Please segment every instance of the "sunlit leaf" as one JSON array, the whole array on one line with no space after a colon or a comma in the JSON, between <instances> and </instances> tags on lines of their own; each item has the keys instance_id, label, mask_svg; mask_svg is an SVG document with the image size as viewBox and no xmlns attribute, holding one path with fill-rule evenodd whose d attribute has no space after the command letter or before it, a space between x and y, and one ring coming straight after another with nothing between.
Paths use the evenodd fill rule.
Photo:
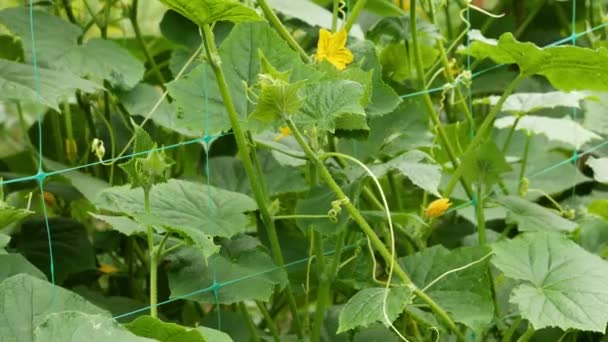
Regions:
<instances>
[{"instance_id":1,"label":"sunlit leaf","mask_svg":"<svg viewBox=\"0 0 608 342\"><path fill-rule=\"evenodd\" d=\"M597 256L586 251L568 239L557 234L539 233L528 233L515 239L496 243L493 248L495 255L492 262L508 277L519 280L520 284L512 292L510 301L519 307L522 317L530 321L536 330L548 327L558 327L564 330L575 329L604 332L608 318L608 289L605 285L608 281L608 263Z\"/></svg>"},{"instance_id":2,"label":"sunlit leaf","mask_svg":"<svg viewBox=\"0 0 608 342\"><path fill-rule=\"evenodd\" d=\"M594 158L592 157L587 160L586 164L592 168L594 172L594 179L602 183L608 183L608 158Z\"/></svg>"},{"instance_id":3,"label":"sunlit leaf","mask_svg":"<svg viewBox=\"0 0 608 342\"><path fill-rule=\"evenodd\" d=\"M165 4L174 10L178 12L200 26L214 23L218 21L229 21L236 22L256 20L261 20L254 9L250 8L245 5L234 0L160 0Z\"/></svg>"},{"instance_id":4,"label":"sunlit leaf","mask_svg":"<svg viewBox=\"0 0 608 342\"><path fill-rule=\"evenodd\" d=\"M164 322L156 318L149 316L141 316L126 325L127 329L138 336L150 338L160 342L172 342L176 341L191 342L206 342L207 340L200 331L195 328L184 327L174 323Z\"/></svg>"},{"instance_id":5,"label":"sunlit leaf","mask_svg":"<svg viewBox=\"0 0 608 342\"><path fill-rule=\"evenodd\" d=\"M568 93L564 92L547 92L545 93L517 93L509 96L502 106L501 110L517 114L530 113L543 109L548 108L565 107L580 108L580 101L589 97L589 94L581 92L572 92ZM474 101L474 103L478 103L496 105L501 97L497 96L491 96L486 98Z\"/></svg>"}]
</instances>

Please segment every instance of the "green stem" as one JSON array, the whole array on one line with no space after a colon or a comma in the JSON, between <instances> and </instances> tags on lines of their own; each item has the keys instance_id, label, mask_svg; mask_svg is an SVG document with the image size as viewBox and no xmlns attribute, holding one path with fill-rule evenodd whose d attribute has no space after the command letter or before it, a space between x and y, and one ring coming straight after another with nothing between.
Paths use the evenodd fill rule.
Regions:
<instances>
[{"instance_id":1,"label":"green stem","mask_svg":"<svg viewBox=\"0 0 608 342\"><path fill-rule=\"evenodd\" d=\"M529 153L529 149L532 138L532 134L526 133L526 141L525 143L523 156L522 158L518 184L521 185L526 173L527 164Z\"/></svg>"},{"instance_id":2,"label":"green stem","mask_svg":"<svg viewBox=\"0 0 608 342\"><path fill-rule=\"evenodd\" d=\"M38 164L39 160L39 156L37 151L29 136L28 129L20 102L16 102L17 111L19 118L20 128L21 128L24 141L25 144L30 153L30 155L34 164ZM0 201L2 201L4 197L0 197ZM1 185L0 188L1 190Z\"/></svg>"},{"instance_id":3,"label":"green stem","mask_svg":"<svg viewBox=\"0 0 608 342\"><path fill-rule=\"evenodd\" d=\"M395 172L389 172L387 176L393 197L396 203L397 208L398 212L403 210L403 202L401 196L401 192L398 185L399 185L394 173Z\"/></svg>"},{"instance_id":4,"label":"green stem","mask_svg":"<svg viewBox=\"0 0 608 342\"><path fill-rule=\"evenodd\" d=\"M481 183L478 183L476 194L476 203L475 207L478 227L478 237L479 245L485 246L487 244L487 240L485 226L485 221L483 201L483 187Z\"/></svg>"},{"instance_id":5,"label":"green stem","mask_svg":"<svg viewBox=\"0 0 608 342\"><path fill-rule=\"evenodd\" d=\"M150 285L149 283L150 290L149 294L150 298L150 315L155 318L157 317L157 270L158 254L155 247L154 238L154 234L152 226L148 224L147 229L147 239L148 245L150 261L149 267L150 269ZM146 214L150 214L150 190L145 188L144 189L144 206Z\"/></svg>"},{"instance_id":6,"label":"green stem","mask_svg":"<svg viewBox=\"0 0 608 342\"><path fill-rule=\"evenodd\" d=\"M514 122L510 128L509 132L503 146L502 150L503 154L506 154L510 145L515 132L520 120L521 120L522 116L517 116Z\"/></svg>"},{"instance_id":7,"label":"green stem","mask_svg":"<svg viewBox=\"0 0 608 342\"><path fill-rule=\"evenodd\" d=\"M358 0L355 4L350 13L344 26L344 28L348 33L352 27L356 22L361 12L365 7L367 0Z\"/></svg>"},{"instance_id":8,"label":"green stem","mask_svg":"<svg viewBox=\"0 0 608 342\"><path fill-rule=\"evenodd\" d=\"M336 32L337 29L338 13L339 6L340 0L333 0L332 17L332 21L331 26L332 32Z\"/></svg>"},{"instance_id":9,"label":"green stem","mask_svg":"<svg viewBox=\"0 0 608 342\"><path fill-rule=\"evenodd\" d=\"M488 16L485 21L480 30L482 33L486 33L487 31L497 18L490 16ZM498 4L493 10L494 13L499 13L503 10L504 6L504 4L508 2L506 1L499 1Z\"/></svg>"},{"instance_id":10,"label":"green stem","mask_svg":"<svg viewBox=\"0 0 608 342\"><path fill-rule=\"evenodd\" d=\"M458 101L462 111L469 122L470 126L474 128L474 123L471 111L470 110L467 101L465 101L465 98L458 84L455 84L455 90ZM448 80L452 84L454 85L455 79L451 73L450 70L449 60L442 42L438 40L437 45L440 54L440 58L445 70L444 74L445 74Z\"/></svg>"},{"instance_id":11,"label":"green stem","mask_svg":"<svg viewBox=\"0 0 608 342\"><path fill-rule=\"evenodd\" d=\"M59 113L52 113L49 118L50 118L51 125L53 133L53 138L55 142L55 146L54 146L57 159L61 161L67 160L67 158L64 158L65 154L64 143L62 139L61 125L59 121Z\"/></svg>"},{"instance_id":12,"label":"green stem","mask_svg":"<svg viewBox=\"0 0 608 342\"><path fill-rule=\"evenodd\" d=\"M463 155L467 155L474 149L481 144L493 127L494 120L508 97L515 89L521 80L525 78L525 75L520 74L508 85L498 102L492 109L483 122L478 128L477 132L474 138L464 151ZM451 194L462 175L463 169L463 164L460 164L456 169L452 178L448 184L444 193L444 197L449 197Z\"/></svg>"},{"instance_id":13,"label":"green stem","mask_svg":"<svg viewBox=\"0 0 608 342\"><path fill-rule=\"evenodd\" d=\"M287 43L292 49L298 53L303 61L307 63L311 62L310 58L303 49L291 35L282 23L269 5L266 0L257 0L258 5L260 6L264 14L274 28L279 34Z\"/></svg>"},{"instance_id":14,"label":"green stem","mask_svg":"<svg viewBox=\"0 0 608 342\"><path fill-rule=\"evenodd\" d=\"M323 269L319 281L320 285L317 293L317 301L315 309L315 318L311 334L310 342L316 342L321 340L321 333L324 322L324 315L326 310L331 304L331 287L339 266L341 258L341 255L345 242L347 231L346 229L339 234L334 253L332 257L331 264ZM317 252L317 263L319 264L323 263L324 251L321 250ZM318 238L320 241L321 237L319 233Z\"/></svg>"},{"instance_id":15,"label":"green stem","mask_svg":"<svg viewBox=\"0 0 608 342\"><path fill-rule=\"evenodd\" d=\"M242 301L238 303L238 308L240 312L246 323L247 328L250 333L251 337L251 341L255 342L259 342L261 341L257 331L257 329L250 314L245 305Z\"/></svg>"},{"instance_id":16,"label":"green stem","mask_svg":"<svg viewBox=\"0 0 608 342\"><path fill-rule=\"evenodd\" d=\"M257 301L256 300L256 304L261 312L265 322L272 335L275 342L279 342L281 341L280 334L278 327L276 325L274 320L266 307L263 302Z\"/></svg>"},{"instance_id":17,"label":"green stem","mask_svg":"<svg viewBox=\"0 0 608 342\"><path fill-rule=\"evenodd\" d=\"M282 267L285 265L275 225L268 207L268 199L264 196L265 192L261 187L255 168L251 159L251 154L249 145L247 142L245 132L241 126L240 118L234 106L226 81L224 73L221 67L221 62L210 25L204 25L202 28L203 39L205 46L205 51L216 76L216 81L226 108L238 149L238 153L252 188L255 200L259 209L261 218L267 232L273 257L278 267ZM286 290L289 306L293 316L295 330L299 338L303 336L297 305L291 287L287 286ZM262 0L258 0L258 3L266 2Z\"/></svg>"},{"instance_id":18,"label":"green stem","mask_svg":"<svg viewBox=\"0 0 608 342\"><path fill-rule=\"evenodd\" d=\"M428 115L436 128L440 138L443 148L445 149L454 168L459 168L460 164L457 159L446 133L435 110L429 93L425 92L423 96ZM417 74L423 91L427 90L424 74L424 68L422 64L422 60L420 47L418 39L418 33L416 19L416 1L412 1L410 8L410 29L412 33L412 42L414 53L414 58ZM471 187L464 179L460 179L461 182L469 198L472 198L473 194Z\"/></svg>"},{"instance_id":19,"label":"green stem","mask_svg":"<svg viewBox=\"0 0 608 342\"><path fill-rule=\"evenodd\" d=\"M372 245L379 253L385 261L387 265L394 264L394 272L402 281L407 286L413 288L415 293L421 293L420 298L428 304L433 310L454 332L458 337L460 341L467 341L455 324L449 317L445 311L440 307L429 297L421 291L417 289L399 263L393 261L393 256L375 232L356 207L352 204L343 191L333 178L329 171L308 145L304 138L290 118L285 119L294 136L310 160L318 165L321 178L334 193L339 201L343 202L345 207L353 219L368 238Z\"/></svg>"},{"instance_id":20,"label":"green stem","mask_svg":"<svg viewBox=\"0 0 608 342\"><path fill-rule=\"evenodd\" d=\"M69 21L74 24L77 24L76 20L74 15L70 4L68 0L62 0L62 3L66 12L66 14L68 18Z\"/></svg>"},{"instance_id":21,"label":"green stem","mask_svg":"<svg viewBox=\"0 0 608 342\"><path fill-rule=\"evenodd\" d=\"M517 29L514 34L516 38L520 37L525 31L529 25L534 19L540 10L541 10L545 3L545 1L538 1L533 9L529 11L524 21Z\"/></svg>"},{"instance_id":22,"label":"green stem","mask_svg":"<svg viewBox=\"0 0 608 342\"><path fill-rule=\"evenodd\" d=\"M534 335L535 331L532 325L529 322L527 331L522 335L521 335L517 341L518 342L526 342L530 340L533 335Z\"/></svg>"},{"instance_id":23,"label":"green stem","mask_svg":"<svg viewBox=\"0 0 608 342\"><path fill-rule=\"evenodd\" d=\"M146 59L150 65L159 82L162 89L166 91L165 84L166 82L156 62L150 52L143 38L138 22L137 18L138 8L138 0L133 0L129 17L131 23L137 40L143 52Z\"/></svg>"}]
</instances>

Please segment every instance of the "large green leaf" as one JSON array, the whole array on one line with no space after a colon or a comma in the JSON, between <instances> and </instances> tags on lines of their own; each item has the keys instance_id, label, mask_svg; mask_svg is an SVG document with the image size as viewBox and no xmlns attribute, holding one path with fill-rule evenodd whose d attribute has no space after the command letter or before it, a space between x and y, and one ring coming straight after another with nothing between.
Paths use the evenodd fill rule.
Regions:
<instances>
[{"instance_id":1,"label":"large green leaf","mask_svg":"<svg viewBox=\"0 0 608 342\"><path fill-rule=\"evenodd\" d=\"M336 128L336 120L343 115L353 115L365 118L365 111L361 103L365 93L362 85L356 82L345 80L337 81L326 81L310 84L303 89L303 95L305 100L298 116L294 119L296 123L308 127L317 127L322 130L333 132Z\"/></svg>"},{"instance_id":2,"label":"large green leaf","mask_svg":"<svg viewBox=\"0 0 608 342\"><path fill-rule=\"evenodd\" d=\"M554 91L556 92L536 93L517 93L509 96L502 106L501 110L518 114L529 113L548 108L565 107L580 108L580 101L591 96L589 94L582 92L567 92ZM498 103L500 96L490 96L486 98L474 101L474 103L478 103L494 105Z\"/></svg>"},{"instance_id":3,"label":"large green leaf","mask_svg":"<svg viewBox=\"0 0 608 342\"><path fill-rule=\"evenodd\" d=\"M318 73L302 62L297 53L290 49L275 31L266 22L238 23L220 46L219 53L222 61L222 65L235 108L244 122L249 113L253 112L255 106L250 100L243 82L252 85L256 83L260 69L259 51L261 51L272 66L281 71L291 70L290 81L295 82L300 80L317 78ZM169 93L175 102L184 127L194 131L209 134L216 134L230 129L230 125L222 97L217 86L215 76L210 67L204 65L200 65L184 78L170 82L168 86ZM204 88L206 83L208 91L208 106L206 106Z\"/></svg>"},{"instance_id":4,"label":"large green leaf","mask_svg":"<svg viewBox=\"0 0 608 342\"><path fill-rule=\"evenodd\" d=\"M136 235L140 234L145 235L148 229L129 217L123 216L117 216L99 215L90 213L92 217L105 223L109 225L115 230L127 236Z\"/></svg>"},{"instance_id":5,"label":"large green leaf","mask_svg":"<svg viewBox=\"0 0 608 342\"><path fill-rule=\"evenodd\" d=\"M210 303L215 303L215 297L210 287L214 284L214 277L221 286L218 290L218 302L224 304L230 304L245 300L258 300L267 301L272 294L275 286L284 287L288 281L284 270L277 268L268 254L261 250L259 243L249 236L244 236L230 242L223 248L221 253L210 257L207 263L195 250L188 248L183 248L166 257L170 264L168 275L172 298L188 295L186 299ZM192 274L198 275L193 279Z\"/></svg>"},{"instance_id":6,"label":"large green leaf","mask_svg":"<svg viewBox=\"0 0 608 342\"><path fill-rule=\"evenodd\" d=\"M479 39L478 34L473 36L475 40L463 52L480 59L489 58L498 63L512 64L517 63L523 75L544 75L556 89L565 91L578 90L588 90L603 91L608 90L608 70L604 67L608 62L608 50L602 48L595 50L573 46L555 46L542 49L529 42L523 43L516 40L512 33L504 33L497 41L489 39Z\"/></svg>"},{"instance_id":7,"label":"large green leaf","mask_svg":"<svg viewBox=\"0 0 608 342\"><path fill-rule=\"evenodd\" d=\"M89 239L86 228L80 223L75 220L51 216L48 220L53 251L54 270L56 283L61 284L72 274L96 269L95 251ZM45 220L41 218L27 221L22 224L21 233L15 245L16 249L23 254L35 265L46 274L48 279L52 279L49 268L51 261L49 250L49 245Z\"/></svg>"},{"instance_id":8,"label":"large green leaf","mask_svg":"<svg viewBox=\"0 0 608 342\"><path fill-rule=\"evenodd\" d=\"M525 130L537 134L542 134L551 140L565 143L573 147L578 149L592 141L602 139L600 136L584 128L579 124L568 116L561 118L556 118L528 115L521 118L516 129ZM507 116L495 120L495 127L500 128L508 128L512 126L515 120L514 116Z\"/></svg>"},{"instance_id":9,"label":"large green leaf","mask_svg":"<svg viewBox=\"0 0 608 342\"><path fill-rule=\"evenodd\" d=\"M270 153L263 151L258 151L258 157L266 182L269 195L273 196L287 193L302 192L308 188L304 176L303 170L295 167L281 165L277 161ZM237 158L223 156L210 159L210 175L212 185L227 190L239 192L249 195L253 194L250 183L241 162Z\"/></svg>"},{"instance_id":10,"label":"large green leaf","mask_svg":"<svg viewBox=\"0 0 608 342\"><path fill-rule=\"evenodd\" d=\"M103 85L103 80L107 80L116 87L127 89L133 88L142 78L145 70L143 64L128 51L119 45L111 41L102 39L91 39L83 45L75 46L61 59L53 63L54 68L67 71L83 77L87 77Z\"/></svg>"},{"instance_id":11,"label":"large green leaf","mask_svg":"<svg viewBox=\"0 0 608 342\"><path fill-rule=\"evenodd\" d=\"M165 4L171 8L189 19L198 25L202 26L220 21L227 21L238 22L256 20L262 20L254 9L250 8L245 5L234 0L160 0Z\"/></svg>"},{"instance_id":12,"label":"large green leaf","mask_svg":"<svg viewBox=\"0 0 608 342\"><path fill-rule=\"evenodd\" d=\"M513 290L510 301L518 306L523 317L531 322L536 330L548 327L558 327L564 330L575 329L604 332L608 318L608 264L597 256L586 251L565 237L556 234L538 233L528 233L515 239L497 243L493 247L495 254L493 262L506 276L522 282Z\"/></svg>"},{"instance_id":13,"label":"large green leaf","mask_svg":"<svg viewBox=\"0 0 608 342\"><path fill-rule=\"evenodd\" d=\"M109 188L101 193L96 202L97 206L101 209L128 215L150 224L171 227L178 229L190 229L200 231L211 236L229 237L249 230L250 225L249 218L243 213L257 209L255 203L251 198L244 195L205 185L181 180L171 180L166 183L159 184L153 187L150 194L150 214L146 213L143 201L144 195L142 189L131 189L127 186Z\"/></svg>"},{"instance_id":14,"label":"large green leaf","mask_svg":"<svg viewBox=\"0 0 608 342\"><path fill-rule=\"evenodd\" d=\"M411 301L411 291L407 288L401 287L388 289L376 287L377 288L368 288L361 291L351 297L341 311L339 319L339 327L336 333L339 333L359 327L366 327L372 323L377 322L381 322L387 325L393 322L404 309ZM384 314L385 295L386 297L386 318ZM387 318L391 322L386 322Z\"/></svg>"},{"instance_id":15,"label":"large green leaf","mask_svg":"<svg viewBox=\"0 0 608 342\"><path fill-rule=\"evenodd\" d=\"M452 315L453 319L477 330L483 329L491 323L493 316L493 305L488 274L488 263L486 259L462 270L448 274L425 291L433 299L443 308ZM450 251L439 245L400 259L412 280L419 288L423 288L447 272L480 260L489 254L489 248L482 246L461 248Z\"/></svg>"},{"instance_id":16,"label":"large green leaf","mask_svg":"<svg viewBox=\"0 0 608 342\"><path fill-rule=\"evenodd\" d=\"M416 185L435 196L440 197L438 190L441 177L441 168L430 156L423 152L418 150L414 150L405 153L383 164L377 165L373 165L371 169L377 177L382 176L392 170L397 170L412 181Z\"/></svg>"},{"instance_id":17,"label":"large green leaf","mask_svg":"<svg viewBox=\"0 0 608 342\"><path fill-rule=\"evenodd\" d=\"M198 329L203 335L207 340L215 342L232 342L233 340L229 335L221 331L214 329L206 327L199 327Z\"/></svg>"},{"instance_id":18,"label":"large green leaf","mask_svg":"<svg viewBox=\"0 0 608 342\"><path fill-rule=\"evenodd\" d=\"M188 328L174 323L164 322L156 318L149 316L141 316L125 326L133 333L139 336L152 338L156 341L163 342L206 342L207 340L200 331L194 328Z\"/></svg>"},{"instance_id":19,"label":"large green leaf","mask_svg":"<svg viewBox=\"0 0 608 342\"><path fill-rule=\"evenodd\" d=\"M502 174L512 170L511 166L507 162L503 154L496 145L493 140L489 140L470 151L462 157L463 169L464 178L471 182L482 184L488 187L499 181Z\"/></svg>"},{"instance_id":20,"label":"large green leaf","mask_svg":"<svg viewBox=\"0 0 608 342\"><path fill-rule=\"evenodd\" d=\"M517 223L519 231L564 231L571 232L577 228L577 224L560 216L553 211L522 198L514 196L498 196L493 200L508 209L508 219Z\"/></svg>"},{"instance_id":21,"label":"large green leaf","mask_svg":"<svg viewBox=\"0 0 608 342\"><path fill-rule=\"evenodd\" d=\"M42 68L38 68L40 84L40 94L38 95L36 89L37 89L33 66L4 60L0 60L0 90L0 100L12 100L32 102L37 102L38 100L43 104L59 111L59 102L63 101L65 97L73 94L75 90L80 90L88 93L100 89L97 85L89 81L74 76L70 73L62 72Z\"/></svg>"},{"instance_id":22,"label":"large green leaf","mask_svg":"<svg viewBox=\"0 0 608 342\"><path fill-rule=\"evenodd\" d=\"M15 254L10 254L0 255L0 265L3 265L0 268L0 281L15 275L22 273L28 274L40 279L46 280L46 276L43 273L20 254L13 253Z\"/></svg>"},{"instance_id":23,"label":"large green leaf","mask_svg":"<svg viewBox=\"0 0 608 342\"><path fill-rule=\"evenodd\" d=\"M110 319L109 314L88 302L81 297L60 287L54 287L46 281L24 274L20 274L3 280L0 284L0 303L4 304L0 308L0 336L5 340L19 342L34 342L34 328L44 321L45 316L51 313L69 310L73 310L91 314L101 314Z\"/></svg>"},{"instance_id":24,"label":"large green leaf","mask_svg":"<svg viewBox=\"0 0 608 342\"><path fill-rule=\"evenodd\" d=\"M36 328L34 334L34 341L39 342L55 341L70 342L105 342L109 341L116 342L150 342L158 340L135 336L121 325L105 315L91 314L75 311L66 311L47 315Z\"/></svg>"},{"instance_id":25,"label":"large green leaf","mask_svg":"<svg viewBox=\"0 0 608 342\"><path fill-rule=\"evenodd\" d=\"M48 66L60 60L77 42L78 37L83 33L79 27L64 20L57 16L41 11L35 10L33 13L35 42L37 62L44 66ZM25 61L31 63L33 59L32 56L32 36L30 30L30 24L29 9L26 7L14 7L5 9L0 11L0 24L4 25L13 33L21 38L23 48L25 52ZM61 85L58 81L57 86Z\"/></svg>"}]
</instances>

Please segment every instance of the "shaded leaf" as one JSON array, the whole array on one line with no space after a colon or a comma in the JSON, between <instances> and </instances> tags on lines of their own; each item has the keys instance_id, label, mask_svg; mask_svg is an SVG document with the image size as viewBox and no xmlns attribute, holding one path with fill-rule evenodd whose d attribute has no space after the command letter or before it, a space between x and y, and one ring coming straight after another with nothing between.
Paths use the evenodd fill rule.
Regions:
<instances>
[{"instance_id":1,"label":"shaded leaf","mask_svg":"<svg viewBox=\"0 0 608 342\"><path fill-rule=\"evenodd\" d=\"M0 308L0 336L8 340L18 342L34 342L34 328L44 321L47 314L69 310L79 311L83 314L101 314L110 319L109 314L88 302L81 297L60 287L53 287L50 283L27 274L19 274L3 280L0 284L0 300L3 304ZM49 341L59 341L57 340L45 340Z\"/></svg>"},{"instance_id":2,"label":"shaded leaf","mask_svg":"<svg viewBox=\"0 0 608 342\"><path fill-rule=\"evenodd\" d=\"M89 81L76 77L69 73L56 71L42 68L38 68L40 84L40 94L37 93L33 66L4 60L0 60L0 90L0 100L11 100L33 102L40 100L41 103L58 111L59 111L59 102L63 101L66 96L73 94L75 90L80 90L86 93L89 93L99 89L97 85Z\"/></svg>"},{"instance_id":3,"label":"shaded leaf","mask_svg":"<svg viewBox=\"0 0 608 342\"><path fill-rule=\"evenodd\" d=\"M522 281L511 293L510 301L518 306L523 317L531 322L536 330L548 327L558 327L564 330L575 329L604 332L608 318L608 290L605 285L608 281L608 263L583 249L565 237L556 234L538 233L528 233L515 239L496 243L492 247L496 255L493 259L493 264L501 270L508 277Z\"/></svg>"},{"instance_id":4,"label":"shaded leaf","mask_svg":"<svg viewBox=\"0 0 608 342\"><path fill-rule=\"evenodd\" d=\"M441 179L441 167L433 161L429 155L421 151L414 150L405 153L393 159L386 163L378 165L373 165L371 169L377 177L382 176L392 170L397 170L412 181L416 185L428 192L438 197L442 197L437 190Z\"/></svg>"},{"instance_id":5,"label":"shaded leaf","mask_svg":"<svg viewBox=\"0 0 608 342\"><path fill-rule=\"evenodd\" d=\"M46 280L46 276L37 268L20 254L12 253L10 254L0 255L0 265L3 265L0 268L0 281L15 275L23 273L24 274L28 274L39 279Z\"/></svg>"},{"instance_id":6,"label":"shaded leaf","mask_svg":"<svg viewBox=\"0 0 608 342\"><path fill-rule=\"evenodd\" d=\"M490 288L489 278L487 274L488 264L488 258L460 271L454 272L442 278L424 292L434 299L444 310L450 313L455 321L460 322L476 330L481 330L490 324L494 315L494 310ZM447 272L480 260L490 252L489 248L483 246L471 247L465 247L450 251L443 247L438 245L409 256L399 259L404 266L413 281L419 288L423 288Z\"/></svg>"},{"instance_id":7,"label":"shaded leaf","mask_svg":"<svg viewBox=\"0 0 608 342\"><path fill-rule=\"evenodd\" d=\"M464 178L471 182L482 184L488 187L498 182L501 178L501 174L505 173L512 170L510 165L507 162L503 154L492 140L489 140L472 150L467 154L463 155L462 164L463 162L463 172Z\"/></svg>"},{"instance_id":8,"label":"shaded leaf","mask_svg":"<svg viewBox=\"0 0 608 342\"><path fill-rule=\"evenodd\" d=\"M146 234L147 228L141 225L135 221L125 216L117 216L99 215L91 213L89 214L96 219L102 221L111 226L115 230L127 236L142 234Z\"/></svg>"},{"instance_id":9,"label":"shaded leaf","mask_svg":"<svg viewBox=\"0 0 608 342\"><path fill-rule=\"evenodd\" d=\"M147 338L139 337L131 333L121 325L109 317L102 315L96 315L73 311L67 311L48 314L36 328L34 334L34 341L41 342L51 341L74 342L105 342L109 341L118 342L148 342L157 341Z\"/></svg>"},{"instance_id":10,"label":"shaded leaf","mask_svg":"<svg viewBox=\"0 0 608 342\"><path fill-rule=\"evenodd\" d=\"M578 225L574 222L568 220L562 217L553 211L522 198L514 196L498 196L493 200L508 209L508 219L517 223L519 231L563 231L570 232L576 229Z\"/></svg>"},{"instance_id":11,"label":"shaded leaf","mask_svg":"<svg viewBox=\"0 0 608 342\"><path fill-rule=\"evenodd\" d=\"M401 287L388 289L375 287L377 288L368 288L358 292L352 297L347 302L340 313L338 333L353 329L357 327L365 327L375 322L381 322L388 326L388 324L393 322L404 309L406 305L411 302L411 290ZM387 296L386 301L386 314L390 322L386 322L383 306L385 296ZM388 290L388 294L384 293Z\"/></svg>"},{"instance_id":12,"label":"shaded leaf","mask_svg":"<svg viewBox=\"0 0 608 342\"><path fill-rule=\"evenodd\" d=\"M0 230L6 227L11 224L16 223L20 221L28 216L34 212L25 209L17 208L6 205L2 203L2 199L0 197Z\"/></svg>"}]
</instances>

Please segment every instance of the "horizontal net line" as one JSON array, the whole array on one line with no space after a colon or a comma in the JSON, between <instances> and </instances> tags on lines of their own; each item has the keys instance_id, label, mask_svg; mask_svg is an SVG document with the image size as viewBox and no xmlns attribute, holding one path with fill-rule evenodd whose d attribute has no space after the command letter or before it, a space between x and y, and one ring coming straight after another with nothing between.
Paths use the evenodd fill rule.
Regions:
<instances>
[{"instance_id":1,"label":"horizontal net line","mask_svg":"<svg viewBox=\"0 0 608 342\"><path fill-rule=\"evenodd\" d=\"M77 166L64 169L46 172L40 171L37 174L18 178L0 181L0 186L9 184L35 180L43 180L44 178L69 172L76 171L93 166L106 164L129 158L147 154L152 152L168 150L184 146L201 142L205 144L209 144L213 142L213 140L224 136L230 135L233 133L223 133L225 134L211 135L207 135L203 137L190 140L170 145L160 147L144 151L129 154Z\"/></svg>"},{"instance_id":2,"label":"horizontal net line","mask_svg":"<svg viewBox=\"0 0 608 342\"><path fill-rule=\"evenodd\" d=\"M215 283L210 286L160 302L155 305L157 307L171 303L180 300L187 299L193 296L211 291L217 291L223 287L235 284L236 283L262 275L304 263L316 258L314 254L313 256L297 260L286 264L282 266L276 266L269 269L231 280L225 282ZM133 315L139 313L147 311L154 306L147 306L112 317L115 320ZM343 251L351 250L358 246L358 244L352 244L343 248ZM325 256L329 256L337 252L334 250L324 253Z\"/></svg>"}]
</instances>

